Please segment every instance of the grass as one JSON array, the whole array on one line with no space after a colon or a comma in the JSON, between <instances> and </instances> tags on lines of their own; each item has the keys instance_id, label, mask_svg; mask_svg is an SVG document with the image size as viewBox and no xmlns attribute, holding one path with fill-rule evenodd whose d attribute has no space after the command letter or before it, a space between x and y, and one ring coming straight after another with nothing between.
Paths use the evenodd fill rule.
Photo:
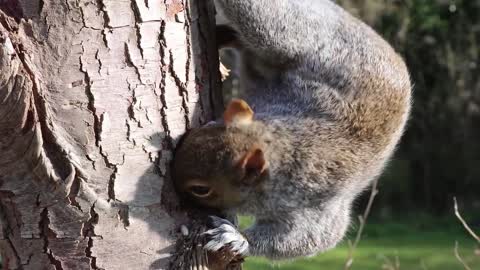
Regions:
<instances>
[{"instance_id":1,"label":"grass","mask_svg":"<svg viewBox=\"0 0 480 270\"><path fill-rule=\"evenodd\" d=\"M469 264L472 270L480 270L480 256L473 254L477 243L467 235L461 226L452 219L448 221L440 220L426 220L420 221L414 218L397 221L392 220L388 222L372 222L367 225L365 232L355 254L352 270L380 270L384 269L393 270L465 270L455 257L454 252L455 241L459 241L459 251L464 260ZM282 270L343 270L348 253L348 245L344 242L335 249L315 257L302 259L290 262L272 263L262 258L248 258L245 264L244 270L267 270L271 269ZM394 264L397 257L400 264L400 268L387 268L387 260ZM354 238L353 232L346 238ZM242 220L243 225L249 222Z\"/></svg>"}]
</instances>

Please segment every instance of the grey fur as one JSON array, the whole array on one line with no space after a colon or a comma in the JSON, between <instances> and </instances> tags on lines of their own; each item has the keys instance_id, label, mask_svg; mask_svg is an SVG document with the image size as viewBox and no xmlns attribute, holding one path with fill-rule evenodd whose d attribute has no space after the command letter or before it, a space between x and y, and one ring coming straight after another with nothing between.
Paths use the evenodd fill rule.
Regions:
<instances>
[{"instance_id":1,"label":"grey fur","mask_svg":"<svg viewBox=\"0 0 480 270\"><path fill-rule=\"evenodd\" d=\"M196 149L198 156L207 156L216 149L214 160L234 159L236 153L248 147L254 142L261 145L269 165L268 174L259 187L252 189L238 187L242 195L242 203L234 206L224 206L227 210L256 216L256 224L243 232L249 243L249 254L277 259L312 255L333 247L342 239L349 224L350 207L355 197L379 175L393 152L403 132L410 110L411 85L407 69L403 61L388 44L369 27L346 12L332 1L323 0L218 0L220 8L240 35L245 48L242 53L242 85L245 100L252 106L256 119L251 125L234 125L215 133L210 130L218 127L204 127L186 138L178 157L184 159L184 166L177 165L178 170L197 166L188 150ZM214 166L201 177L214 177L211 171L220 170L208 161L203 166ZM206 138L216 133L218 142Z\"/></svg>"}]
</instances>

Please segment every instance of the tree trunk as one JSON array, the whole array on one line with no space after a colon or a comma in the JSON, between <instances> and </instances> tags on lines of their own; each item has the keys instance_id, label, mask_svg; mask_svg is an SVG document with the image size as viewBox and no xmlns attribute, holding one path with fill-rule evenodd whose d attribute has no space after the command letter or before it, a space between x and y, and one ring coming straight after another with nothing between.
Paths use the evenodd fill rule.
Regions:
<instances>
[{"instance_id":1,"label":"tree trunk","mask_svg":"<svg viewBox=\"0 0 480 270\"><path fill-rule=\"evenodd\" d=\"M214 43L214 9L211 1L155 0L0 0L0 255L5 269L167 269L171 264L175 249L179 225L189 222L187 214L180 208L169 179L169 165L175 145L186 129L201 125L222 111L222 99L216 92L219 84L217 51Z\"/></svg>"}]
</instances>

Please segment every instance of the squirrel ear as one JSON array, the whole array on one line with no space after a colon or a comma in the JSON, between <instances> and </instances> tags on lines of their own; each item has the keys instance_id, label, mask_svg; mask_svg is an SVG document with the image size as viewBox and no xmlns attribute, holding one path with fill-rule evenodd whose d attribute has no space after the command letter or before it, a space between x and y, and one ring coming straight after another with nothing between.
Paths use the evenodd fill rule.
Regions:
<instances>
[{"instance_id":1,"label":"squirrel ear","mask_svg":"<svg viewBox=\"0 0 480 270\"><path fill-rule=\"evenodd\" d=\"M249 150L241 159L238 164L241 168L248 172L252 172L258 175L262 174L267 168L267 163L264 156L264 153L261 148L256 146Z\"/></svg>"},{"instance_id":2,"label":"squirrel ear","mask_svg":"<svg viewBox=\"0 0 480 270\"><path fill-rule=\"evenodd\" d=\"M240 99L233 99L228 105L224 113L224 119L225 125L229 125L234 121L239 121L245 123L251 123L253 119L253 115L254 115L253 111L250 107L244 100Z\"/></svg>"}]
</instances>

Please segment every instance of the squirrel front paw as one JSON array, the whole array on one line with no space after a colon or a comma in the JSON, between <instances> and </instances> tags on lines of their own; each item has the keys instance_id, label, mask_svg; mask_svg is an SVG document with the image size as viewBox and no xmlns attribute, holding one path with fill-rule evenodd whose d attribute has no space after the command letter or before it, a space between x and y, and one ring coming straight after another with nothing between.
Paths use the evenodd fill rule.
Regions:
<instances>
[{"instance_id":1,"label":"squirrel front paw","mask_svg":"<svg viewBox=\"0 0 480 270\"><path fill-rule=\"evenodd\" d=\"M213 228L203 233L208 236L208 241L205 245L204 248L211 251L218 251L224 248L228 249L235 255L246 256L248 252L249 245L247 240L235 227L230 221L214 216L209 216L212 222Z\"/></svg>"}]
</instances>

